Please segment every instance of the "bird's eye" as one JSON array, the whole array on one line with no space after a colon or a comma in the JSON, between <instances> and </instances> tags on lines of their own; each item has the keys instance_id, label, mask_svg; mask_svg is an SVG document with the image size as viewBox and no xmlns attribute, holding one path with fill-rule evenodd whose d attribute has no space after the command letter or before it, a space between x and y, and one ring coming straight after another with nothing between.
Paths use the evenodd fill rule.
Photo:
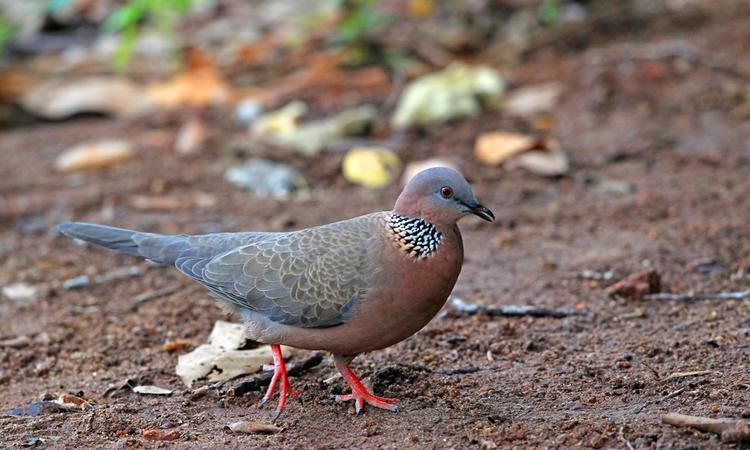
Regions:
<instances>
[{"instance_id":1,"label":"bird's eye","mask_svg":"<svg viewBox=\"0 0 750 450\"><path fill-rule=\"evenodd\" d=\"M443 198L451 198L453 195L453 189L447 186L445 186L440 189L440 193Z\"/></svg>"}]
</instances>

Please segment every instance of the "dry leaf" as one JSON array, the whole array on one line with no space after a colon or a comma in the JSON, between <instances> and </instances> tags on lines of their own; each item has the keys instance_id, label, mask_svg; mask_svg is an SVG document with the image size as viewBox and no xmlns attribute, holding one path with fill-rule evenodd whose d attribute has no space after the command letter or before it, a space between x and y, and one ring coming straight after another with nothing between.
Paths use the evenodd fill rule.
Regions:
<instances>
[{"instance_id":1,"label":"dry leaf","mask_svg":"<svg viewBox=\"0 0 750 450\"><path fill-rule=\"evenodd\" d=\"M183 350L191 344L191 340L182 339L177 340L165 342L162 347L164 351L171 353L171 352L179 350Z\"/></svg>"},{"instance_id":2,"label":"dry leaf","mask_svg":"<svg viewBox=\"0 0 750 450\"><path fill-rule=\"evenodd\" d=\"M98 113L121 117L129 117L141 115L150 111L153 107L143 88L123 78L113 77L96 77L61 81L57 80L46 82L31 89L25 93L21 100L21 105L28 111L38 116L49 119L61 119L83 113Z\"/></svg>"},{"instance_id":3,"label":"dry leaf","mask_svg":"<svg viewBox=\"0 0 750 450\"><path fill-rule=\"evenodd\" d=\"M550 140L537 143L532 151L528 151L516 156L506 164L506 168L511 170L518 167L540 176L553 177L564 175L570 169L569 159L567 155L559 146L555 141Z\"/></svg>"},{"instance_id":4,"label":"dry leaf","mask_svg":"<svg viewBox=\"0 0 750 450\"><path fill-rule=\"evenodd\" d=\"M229 424L227 428L236 433L255 434L273 434L282 431L282 428L275 425L251 421L241 421Z\"/></svg>"},{"instance_id":5,"label":"dry leaf","mask_svg":"<svg viewBox=\"0 0 750 450\"><path fill-rule=\"evenodd\" d=\"M560 83L552 82L522 87L507 94L507 98L503 103L503 110L510 114L526 117L532 116L550 111L556 104L562 92L562 87Z\"/></svg>"},{"instance_id":6,"label":"dry leaf","mask_svg":"<svg viewBox=\"0 0 750 450\"><path fill-rule=\"evenodd\" d=\"M380 188L388 185L392 181L399 169L401 164L397 155L389 149L378 147L358 147L350 150L346 155L342 164L343 175L349 181L370 188Z\"/></svg>"},{"instance_id":7,"label":"dry leaf","mask_svg":"<svg viewBox=\"0 0 750 450\"><path fill-rule=\"evenodd\" d=\"M54 163L56 168L61 171L70 172L87 169L100 168L112 166L125 161L133 159L136 155L131 142L124 140L99 140L80 144L65 151L56 158Z\"/></svg>"},{"instance_id":8,"label":"dry leaf","mask_svg":"<svg viewBox=\"0 0 750 450\"><path fill-rule=\"evenodd\" d=\"M170 395L174 392L168 389L156 386L150 385L141 385L133 388L133 392L140 394L147 395Z\"/></svg>"},{"instance_id":9,"label":"dry leaf","mask_svg":"<svg viewBox=\"0 0 750 450\"><path fill-rule=\"evenodd\" d=\"M194 118L187 121L179 130L176 138L174 148L177 153L184 155L193 154L203 149L208 138L208 132L204 123L200 120Z\"/></svg>"},{"instance_id":10,"label":"dry leaf","mask_svg":"<svg viewBox=\"0 0 750 450\"><path fill-rule=\"evenodd\" d=\"M162 108L173 109L183 106L201 107L213 104L224 104L232 101L235 96L234 89L224 78L210 59L196 50L191 50L186 54L187 64L186 71L165 82L152 84L147 89L148 96L151 100Z\"/></svg>"},{"instance_id":11,"label":"dry leaf","mask_svg":"<svg viewBox=\"0 0 750 450\"><path fill-rule=\"evenodd\" d=\"M87 410L93 406L90 401L72 394L63 393L58 396L53 402L65 408L72 409L76 409Z\"/></svg>"},{"instance_id":12,"label":"dry leaf","mask_svg":"<svg viewBox=\"0 0 750 450\"><path fill-rule=\"evenodd\" d=\"M480 162L489 165L500 165L510 158L530 149L534 146L535 139L529 136L517 133L498 131L483 134L478 137L475 146L475 155Z\"/></svg>"}]
</instances>

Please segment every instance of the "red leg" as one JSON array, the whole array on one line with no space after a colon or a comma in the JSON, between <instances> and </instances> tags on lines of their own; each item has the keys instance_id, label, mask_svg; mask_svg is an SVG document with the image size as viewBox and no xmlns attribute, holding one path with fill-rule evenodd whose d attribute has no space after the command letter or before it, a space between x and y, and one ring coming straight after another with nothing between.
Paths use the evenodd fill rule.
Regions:
<instances>
[{"instance_id":1,"label":"red leg","mask_svg":"<svg viewBox=\"0 0 750 450\"><path fill-rule=\"evenodd\" d=\"M284 408L288 394L295 398L299 396L292 387L288 379L281 349L279 344L272 344L271 348L273 355L274 364L272 367L264 366L264 369L271 369L275 371L267 391L260 404L266 403L273 395L276 387L280 381L280 397L275 419L280 416Z\"/></svg>"},{"instance_id":2,"label":"red leg","mask_svg":"<svg viewBox=\"0 0 750 450\"><path fill-rule=\"evenodd\" d=\"M367 391L361 382L344 361L340 361L338 358L334 357L335 366L350 386L352 390L352 394L342 395L336 395L334 398L335 401L340 402L351 400L355 400L355 408L357 415L361 412L365 403L380 408L396 412L400 410L399 406L391 403L398 399L376 396Z\"/></svg>"}]
</instances>

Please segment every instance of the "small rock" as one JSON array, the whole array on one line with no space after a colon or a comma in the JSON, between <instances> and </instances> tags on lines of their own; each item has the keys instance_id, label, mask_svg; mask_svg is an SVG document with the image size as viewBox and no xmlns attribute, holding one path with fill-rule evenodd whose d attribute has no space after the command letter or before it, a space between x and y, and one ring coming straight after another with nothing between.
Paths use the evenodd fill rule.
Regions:
<instances>
[{"instance_id":1,"label":"small rock","mask_svg":"<svg viewBox=\"0 0 750 450\"><path fill-rule=\"evenodd\" d=\"M176 138L174 148L176 153L183 155L188 155L196 153L204 149L204 147L208 138L208 132L204 123L200 120L194 118L187 121L179 130Z\"/></svg>"},{"instance_id":2,"label":"small rock","mask_svg":"<svg viewBox=\"0 0 750 450\"><path fill-rule=\"evenodd\" d=\"M602 179L597 182L596 186L597 190L603 193L622 194L631 194L635 192L635 186L631 183L624 181L620 180L608 179Z\"/></svg>"},{"instance_id":3,"label":"small rock","mask_svg":"<svg viewBox=\"0 0 750 450\"><path fill-rule=\"evenodd\" d=\"M234 117L237 124L243 127L247 127L255 121L263 113L263 108L260 102L252 98L245 98L240 100L235 107L234 113Z\"/></svg>"},{"instance_id":4,"label":"small rock","mask_svg":"<svg viewBox=\"0 0 750 450\"><path fill-rule=\"evenodd\" d=\"M4 286L2 289L3 296L18 304L27 304L39 299L39 289L36 287L23 282L17 282Z\"/></svg>"},{"instance_id":5,"label":"small rock","mask_svg":"<svg viewBox=\"0 0 750 450\"><path fill-rule=\"evenodd\" d=\"M562 92L562 86L556 82L552 82L522 87L510 92L503 104L503 110L510 114L525 117L532 117L536 115L550 111L557 103Z\"/></svg>"},{"instance_id":6,"label":"small rock","mask_svg":"<svg viewBox=\"0 0 750 450\"><path fill-rule=\"evenodd\" d=\"M458 167L450 160L442 158L433 158L425 160L411 162L406 165L402 175L401 182L402 186L404 186L418 173L424 170L435 167L447 167L458 171Z\"/></svg>"},{"instance_id":7,"label":"small rock","mask_svg":"<svg viewBox=\"0 0 750 450\"><path fill-rule=\"evenodd\" d=\"M45 440L39 437L33 436L28 436L21 445L23 446L21 447L33 447L44 443L46 441Z\"/></svg>"},{"instance_id":8,"label":"small rock","mask_svg":"<svg viewBox=\"0 0 750 450\"><path fill-rule=\"evenodd\" d=\"M287 165L266 160L257 159L248 161L242 165L229 168L225 173L225 179L232 184L246 190L253 192L257 195L263 197L271 196L282 199L287 197L293 192L306 186L304 179L297 170Z\"/></svg>"},{"instance_id":9,"label":"small rock","mask_svg":"<svg viewBox=\"0 0 750 450\"><path fill-rule=\"evenodd\" d=\"M0 348L22 348L28 346L33 341L26 336L16 336L18 337L2 340L0 340Z\"/></svg>"},{"instance_id":10,"label":"small rock","mask_svg":"<svg viewBox=\"0 0 750 450\"><path fill-rule=\"evenodd\" d=\"M401 166L400 161L398 157L395 153L388 149L380 147L358 147L350 150L346 155L342 164L342 169L344 177L350 182L371 188L381 188L390 184Z\"/></svg>"},{"instance_id":11,"label":"small rock","mask_svg":"<svg viewBox=\"0 0 750 450\"><path fill-rule=\"evenodd\" d=\"M628 277L608 287L606 291L609 296L618 296L638 301L642 300L645 295L661 292L661 283L660 274L654 270L650 270L629 275Z\"/></svg>"},{"instance_id":12,"label":"small rock","mask_svg":"<svg viewBox=\"0 0 750 450\"><path fill-rule=\"evenodd\" d=\"M174 392L168 389L156 386L150 385L140 385L133 388L133 392L140 394L147 395L170 395Z\"/></svg>"},{"instance_id":13,"label":"small rock","mask_svg":"<svg viewBox=\"0 0 750 450\"><path fill-rule=\"evenodd\" d=\"M62 406L52 401L35 401L23 406L17 407L7 411L4 414L5 416L18 418L23 417L35 417L41 414L60 412L66 410Z\"/></svg>"},{"instance_id":14,"label":"small rock","mask_svg":"<svg viewBox=\"0 0 750 450\"><path fill-rule=\"evenodd\" d=\"M223 381L245 374L259 371L264 364L272 363L272 356L269 346L264 346L248 350L238 350L246 345L245 325L221 321L217 321L208 339L206 344L201 345L189 353L179 356L175 371L186 386L191 387L196 380L206 379L210 382ZM291 348L282 345L282 352L285 357L291 354Z\"/></svg>"},{"instance_id":15,"label":"small rock","mask_svg":"<svg viewBox=\"0 0 750 450\"><path fill-rule=\"evenodd\" d=\"M80 144L65 151L55 159L55 166L58 170L66 172L72 172L81 170L108 167L135 158L136 155L131 142L124 140L116 140L106 140L94 141Z\"/></svg>"},{"instance_id":16,"label":"small rock","mask_svg":"<svg viewBox=\"0 0 750 450\"><path fill-rule=\"evenodd\" d=\"M146 440L155 441L171 441L176 440L180 438L180 434L179 430L175 429L168 430L152 429L146 429L142 431L143 438Z\"/></svg>"},{"instance_id":17,"label":"small rock","mask_svg":"<svg viewBox=\"0 0 750 450\"><path fill-rule=\"evenodd\" d=\"M232 432L248 434L273 434L282 431L281 427L271 424L267 424L251 421L241 421L232 423L227 426Z\"/></svg>"}]
</instances>

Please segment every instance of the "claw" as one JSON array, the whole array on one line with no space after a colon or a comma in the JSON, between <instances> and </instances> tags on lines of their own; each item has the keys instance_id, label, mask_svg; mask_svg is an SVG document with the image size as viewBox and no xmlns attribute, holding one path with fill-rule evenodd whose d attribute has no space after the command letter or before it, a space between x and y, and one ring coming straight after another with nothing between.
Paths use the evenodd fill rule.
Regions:
<instances>
[{"instance_id":1,"label":"claw","mask_svg":"<svg viewBox=\"0 0 750 450\"><path fill-rule=\"evenodd\" d=\"M279 385L280 396L276 414L273 420L277 420L282 413L286 403L287 395L297 398L299 394L293 389L288 379L280 347L278 344L271 345L274 362L274 366L266 365L262 366L264 370L273 370L274 374L267 390L260 403L262 405L266 403L269 399L273 397L277 385Z\"/></svg>"}]
</instances>

